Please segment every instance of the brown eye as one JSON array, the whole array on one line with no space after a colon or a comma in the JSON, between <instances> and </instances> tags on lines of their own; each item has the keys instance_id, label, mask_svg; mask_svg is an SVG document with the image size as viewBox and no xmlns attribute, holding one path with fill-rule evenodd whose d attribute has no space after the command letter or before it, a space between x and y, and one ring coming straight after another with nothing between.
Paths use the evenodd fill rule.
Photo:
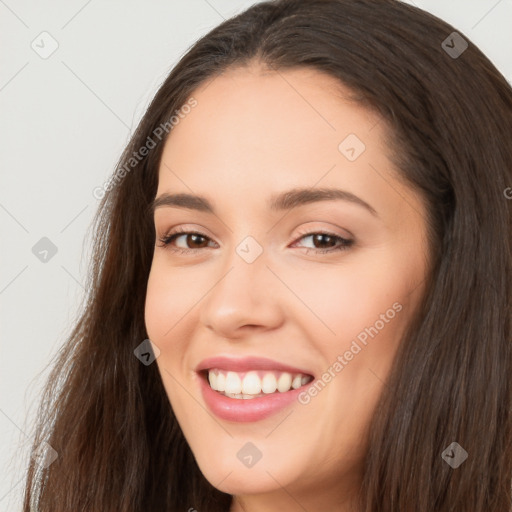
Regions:
<instances>
[{"instance_id":1,"label":"brown eye","mask_svg":"<svg viewBox=\"0 0 512 512\"><path fill-rule=\"evenodd\" d=\"M327 253L341 250L345 250L354 244L354 240L347 239L331 233L321 232L304 233L299 240L311 238L313 242L313 247L306 247L307 253L311 250L318 253ZM323 248L324 245L327 244L328 248Z\"/></svg>"},{"instance_id":2,"label":"brown eye","mask_svg":"<svg viewBox=\"0 0 512 512\"><path fill-rule=\"evenodd\" d=\"M161 243L160 247L164 247L177 252L188 252L207 247L209 238L205 235L201 233L195 232L181 231L181 230L165 236L159 239ZM185 248L173 246L173 242L180 237L184 238L187 247Z\"/></svg>"},{"instance_id":3,"label":"brown eye","mask_svg":"<svg viewBox=\"0 0 512 512\"><path fill-rule=\"evenodd\" d=\"M330 235L329 235L321 233L313 235L313 244L314 242L316 248L323 248L316 245L317 243L321 245L327 243L329 247L331 247L336 246L336 242L335 238ZM331 242L330 246L329 242Z\"/></svg>"}]
</instances>

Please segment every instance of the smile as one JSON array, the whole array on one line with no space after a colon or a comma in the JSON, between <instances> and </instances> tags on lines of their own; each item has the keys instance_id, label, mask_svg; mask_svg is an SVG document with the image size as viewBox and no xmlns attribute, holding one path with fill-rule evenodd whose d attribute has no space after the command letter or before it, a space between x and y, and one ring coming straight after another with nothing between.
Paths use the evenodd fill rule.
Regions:
<instances>
[{"instance_id":1,"label":"smile","mask_svg":"<svg viewBox=\"0 0 512 512\"><path fill-rule=\"evenodd\" d=\"M313 380L312 376L300 373L294 373L279 371L261 371L263 370L243 372L226 371L219 369L210 369L208 372L208 379L211 389L231 398L240 399L252 399L275 393L282 393L290 391L292 389L297 389Z\"/></svg>"},{"instance_id":2,"label":"smile","mask_svg":"<svg viewBox=\"0 0 512 512\"><path fill-rule=\"evenodd\" d=\"M298 396L310 382L314 380L314 376L308 371L265 358L255 357L235 358L220 356L203 360L196 368L201 394L208 409L216 416L221 419L234 422L253 422L262 420L290 406L297 401Z\"/></svg>"}]
</instances>

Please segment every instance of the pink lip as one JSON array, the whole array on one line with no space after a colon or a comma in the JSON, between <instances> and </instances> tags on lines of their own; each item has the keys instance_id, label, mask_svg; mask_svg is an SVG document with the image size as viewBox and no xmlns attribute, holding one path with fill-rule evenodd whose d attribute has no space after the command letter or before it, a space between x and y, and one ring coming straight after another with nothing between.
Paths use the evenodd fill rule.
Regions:
<instances>
[{"instance_id":1,"label":"pink lip","mask_svg":"<svg viewBox=\"0 0 512 512\"><path fill-rule=\"evenodd\" d=\"M295 402L298 396L308 385L282 393L276 392L260 398L245 399L236 399L225 396L212 389L204 376L199 377L202 396L208 407L217 417L224 420L236 422L253 422L262 420L274 414Z\"/></svg>"},{"instance_id":2,"label":"pink lip","mask_svg":"<svg viewBox=\"0 0 512 512\"><path fill-rule=\"evenodd\" d=\"M271 371L273 370L287 372L294 374L300 373L306 375L313 375L310 371L299 368L295 368L266 358L258 357L230 358L222 356L218 356L216 357L208 358L200 362L196 369L197 372L215 368L229 371L242 372L254 370L266 370Z\"/></svg>"},{"instance_id":3,"label":"pink lip","mask_svg":"<svg viewBox=\"0 0 512 512\"><path fill-rule=\"evenodd\" d=\"M221 356L204 359L196 368L199 375L200 388L205 403L216 416L222 419L235 422L252 422L262 420L276 413L296 401L298 396L310 383L297 389L292 389L284 393L278 392L272 393L266 396L244 400L231 398L224 395L212 389L209 384L206 370L214 368L229 371L244 372L254 370L281 371L293 374L300 374L313 376L311 372L301 368L292 367L267 358L257 357L232 358Z\"/></svg>"}]
</instances>

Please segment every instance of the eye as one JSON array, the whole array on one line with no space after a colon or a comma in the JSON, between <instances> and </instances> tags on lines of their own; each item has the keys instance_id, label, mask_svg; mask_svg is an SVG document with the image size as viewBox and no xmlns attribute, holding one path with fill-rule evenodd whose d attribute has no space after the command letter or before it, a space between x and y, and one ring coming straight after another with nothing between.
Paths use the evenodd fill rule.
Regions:
<instances>
[{"instance_id":1,"label":"eye","mask_svg":"<svg viewBox=\"0 0 512 512\"><path fill-rule=\"evenodd\" d=\"M192 252L196 250L204 248L204 240L210 240L208 236L204 234L199 232L187 231L183 229L179 228L174 231L168 234L158 240L162 243L159 246L170 250L174 252L181 253L185 253ZM187 241L191 241L192 244L199 244L201 247L186 248L176 247L171 245L176 239L183 237L187 245Z\"/></svg>"},{"instance_id":2,"label":"eye","mask_svg":"<svg viewBox=\"0 0 512 512\"><path fill-rule=\"evenodd\" d=\"M208 247L208 241L212 240L206 235L200 232L188 231L179 228L176 230L158 239L161 243L159 246L177 253L191 253ZM300 240L310 238L314 244L312 248L306 248L306 253L312 250L316 253L327 253L345 250L352 246L355 240L347 239L335 234L327 232L317 231L318 232L300 233ZM191 244L196 246L191 248L187 247L177 247L172 244L182 237L186 245ZM327 245L327 248L318 247L318 245Z\"/></svg>"},{"instance_id":3,"label":"eye","mask_svg":"<svg viewBox=\"0 0 512 512\"><path fill-rule=\"evenodd\" d=\"M313 248L306 248L306 254L311 250L317 253L327 253L346 250L353 245L354 241L353 239L347 239L335 234L327 232L320 231L316 232L300 233L301 236L299 240L310 238L313 244ZM325 248L317 247L322 245L325 244L329 247Z\"/></svg>"}]
</instances>

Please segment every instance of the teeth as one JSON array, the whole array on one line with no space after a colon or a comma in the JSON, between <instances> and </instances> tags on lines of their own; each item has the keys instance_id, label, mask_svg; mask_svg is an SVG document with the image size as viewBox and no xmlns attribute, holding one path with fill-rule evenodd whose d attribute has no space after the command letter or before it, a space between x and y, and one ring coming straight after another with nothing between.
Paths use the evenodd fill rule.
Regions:
<instances>
[{"instance_id":1,"label":"teeth","mask_svg":"<svg viewBox=\"0 0 512 512\"><path fill-rule=\"evenodd\" d=\"M296 375L293 379L292 384L292 388L294 389L298 389L302 384L302 380L300 375Z\"/></svg>"},{"instance_id":2,"label":"teeth","mask_svg":"<svg viewBox=\"0 0 512 512\"><path fill-rule=\"evenodd\" d=\"M225 374L221 373L220 372L217 376L216 384L218 392L219 391L225 391L225 382L226 378Z\"/></svg>"},{"instance_id":3,"label":"teeth","mask_svg":"<svg viewBox=\"0 0 512 512\"><path fill-rule=\"evenodd\" d=\"M208 371L208 378L210 386L213 390L218 390L217 385L217 381L218 377L217 376L214 372L210 371L209 373Z\"/></svg>"},{"instance_id":4,"label":"teeth","mask_svg":"<svg viewBox=\"0 0 512 512\"><path fill-rule=\"evenodd\" d=\"M279 392L285 392L290 390L292 382L292 376L288 373L282 373L277 382L277 388Z\"/></svg>"},{"instance_id":5,"label":"teeth","mask_svg":"<svg viewBox=\"0 0 512 512\"><path fill-rule=\"evenodd\" d=\"M232 398L243 399L248 399L263 396L277 392L286 392L292 389L297 389L309 382L313 378L302 374L293 374L286 372L275 372L251 371L241 374L231 371L225 371L217 369L210 369L208 372L208 379L211 388Z\"/></svg>"},{"instance_id":6,"label":"teeth","mask_svg":"<svg viewBox=\"0 0 512 512\"><path fill-rule=\"evenodd\" d=\"M259 377L256 372L251 371L247 373L243 379L242 386L242 392L246 394L255 395L260 393L262 385Z\"/></svg>"},{"instance_id":7,"label":"teeth","mask_svg":"<svg viewBox=\"0 0 512 512\"><path fill-rule=\"evenodd\" d=\"M277 388L277 383L275 375L271 374L272 373L268 373L264 375L261 386L263 394L264 393L269 394L275 392Z\"/></svg>"},{"instance_id":8,"label":"teeth","mask_svg":"<svg viewBox=\"0 0 512 512\"><path fill-rule=\"evenodd\" d=\"M233 372L228 372L226 376L225 386L224 391L227 393L236 394L240 394L242 390L241 384L241 380L237 373Z\"/></svg>"}]
</instances>

